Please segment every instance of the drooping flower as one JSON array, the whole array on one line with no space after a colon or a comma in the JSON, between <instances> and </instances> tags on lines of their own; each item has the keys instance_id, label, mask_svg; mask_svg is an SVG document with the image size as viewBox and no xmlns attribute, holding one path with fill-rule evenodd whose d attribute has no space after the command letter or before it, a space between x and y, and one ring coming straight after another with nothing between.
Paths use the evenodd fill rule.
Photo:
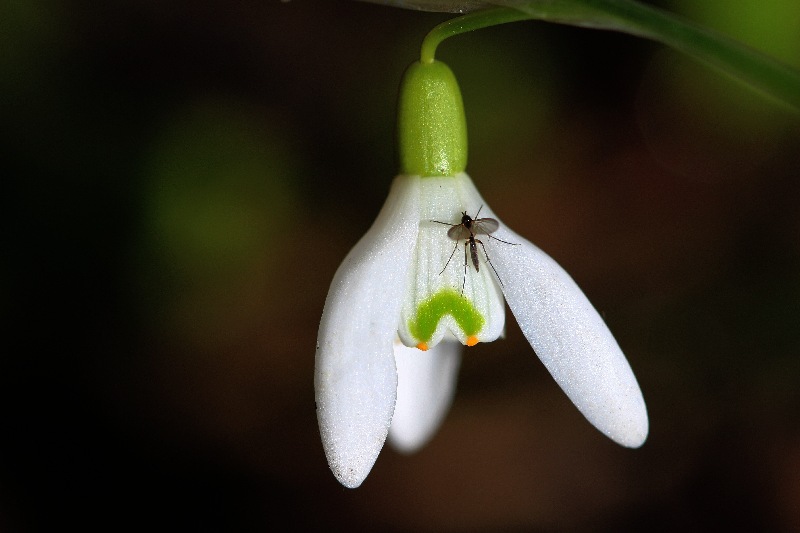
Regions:
<instances>
[{"instance_id":1,"label":"drooping flower","mask_svg":"<svg viewBox=\"0 0 800 533\"><path fill-rule=\"evenodd\" d=\"M463 171L466 165L466 129L459 89L451 71L442 62L414 63L405 74L400 94L398 123L401 169L373 226L349 253L335 275L324 308L317 344L315 385L318 419L325 453L335 477L346 487L358 487L367 476L388 436L397 449L411 452L426 442L437 429L452 399L462 346L495 340L504 332L504 298L528 341L553 377L588 420L603 433L625 447L639 447L648 434L647 413L640 389L625 357L600 316L567 273L549 256L502 224Z\"/></svg>"}]
</instances>

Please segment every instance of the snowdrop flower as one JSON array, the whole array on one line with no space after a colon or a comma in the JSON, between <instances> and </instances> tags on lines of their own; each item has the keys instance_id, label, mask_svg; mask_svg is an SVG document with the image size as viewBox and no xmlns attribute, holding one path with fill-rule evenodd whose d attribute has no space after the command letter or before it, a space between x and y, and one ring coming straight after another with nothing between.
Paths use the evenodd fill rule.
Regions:
<instances>
[{"instance_id":1,"label":"snowdrop flower","mask_svg":"<svg viewBox=\"0 0 800 533\"><path fill-rule=\"evenodd\" d=\"M621 446L641 447L648 433L648 420L642 394L628 363L606 325L573 280L553 259L504 225L481 196L466 173L466 128L459 89L450 69L441 62L414 63L405 74L399 98L398 133L401 174L395 178L387 199L374 224L347 256L334 277L323 311L317 342L315 385L318 420L326 457L336 478L346 487L357 488L367 476L387 438L400 451L414 451L430 439L448 410L454 393L462 346L493 341L503 334L506 301L525 336L552 376L590 423Z\"/></svg>"}]
</instances>

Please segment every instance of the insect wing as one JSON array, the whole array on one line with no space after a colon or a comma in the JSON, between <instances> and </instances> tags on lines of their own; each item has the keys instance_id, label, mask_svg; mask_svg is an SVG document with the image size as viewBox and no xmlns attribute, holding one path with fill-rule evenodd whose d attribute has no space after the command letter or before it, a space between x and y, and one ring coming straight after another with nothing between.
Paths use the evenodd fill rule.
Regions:
<instances>
[{"instance_id":1,"label":"insect wing","mask_svg":"<svg viewBox=\"0 0 800 533\"><path fill-rule=\"evenodd\" d=\"M448 237L453 240L458 241L464 239L468 239L470 236L470 230L466 228L463 224L458 224L449 229L447 233Z\"/></svg>"},{"instance_id":2,"label":"insect wing","mask_svg":"<svg viewBox=\"0 0 800 533\"><path fill-rule=\"evenodd\" d=\"M475 235L482 234L488 235L498 230L499 226L499 222L492 218L481 218L473 221L472 230Z\"/></svg>"}]
</instances>

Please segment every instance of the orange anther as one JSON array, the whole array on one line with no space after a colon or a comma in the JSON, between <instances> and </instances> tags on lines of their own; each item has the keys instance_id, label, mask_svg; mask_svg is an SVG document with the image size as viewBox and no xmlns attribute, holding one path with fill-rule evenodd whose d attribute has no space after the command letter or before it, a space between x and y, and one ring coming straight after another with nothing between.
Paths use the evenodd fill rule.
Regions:
<instances>
[{"instance_id":1,"label":"orange anther","mask_svg":"<svg viewBox=\"0 0 800 533\"><path fill-rule=\"evenodd\" d=\"M477 337L473 335L474 336L469 336L466 340L466 345L471 347L472 346L476 345L479 341Z\"/></svg>"},{"instance_id":2,"label":"orange anther","mask_svg":"<svg viewBox=\"0 0 800 533\"><path fill-rule=\"evenodd\" d=\"M421 342L415 346L422 351L426 351L429 349L427 343L423 342Z\"/></svg>"}]
</instances>

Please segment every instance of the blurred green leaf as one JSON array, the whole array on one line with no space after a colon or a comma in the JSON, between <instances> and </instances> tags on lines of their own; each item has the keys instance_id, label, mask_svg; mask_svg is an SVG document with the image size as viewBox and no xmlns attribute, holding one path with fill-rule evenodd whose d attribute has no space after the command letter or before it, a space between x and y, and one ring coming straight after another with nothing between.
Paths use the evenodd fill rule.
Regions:
<instances>
[{"instance_id":1,"label":"blurred green leaf","mask_svg":"<svg viewBox=\"0 0 800 533\"><path fill-rule=\"evenodd\" d=\"M448 36L493 24L520 20L513 12L523 12L526 18L598 29L617 31L657 41L693 57L748 85L765 95L800 110L800 72L725 36L668 12L630 0L495 0L490 3L501 7L467 15L444 23L433 31ZM402 7L409 7L462 12L484 7L486 3L460 2L426 2L398 3ZM431 54L423 45L423 58ZM480 19L484 19L489 22L481 26Z\"/></svg>"}]
</instances>

